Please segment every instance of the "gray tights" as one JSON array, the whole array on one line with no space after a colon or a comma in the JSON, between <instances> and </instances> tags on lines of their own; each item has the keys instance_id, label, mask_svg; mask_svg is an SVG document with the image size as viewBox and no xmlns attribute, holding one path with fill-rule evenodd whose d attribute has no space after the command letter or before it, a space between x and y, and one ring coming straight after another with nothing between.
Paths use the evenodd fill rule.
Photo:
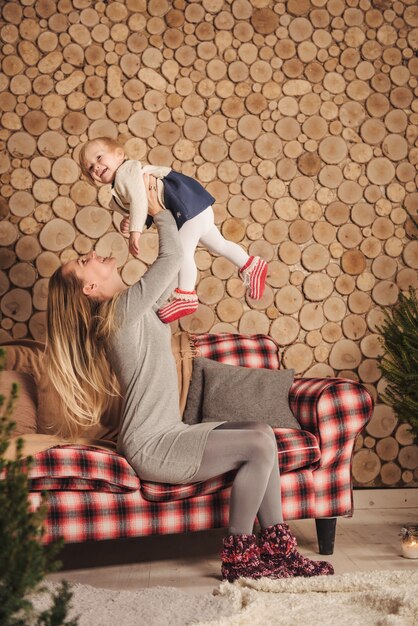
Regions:
<instances>
[{"instance_id":1,"label":"gray tights","mask_svg":"<svg viewBox=\"0 0 418 626\"><path fill-rule=\"evenodd\" d=\"M192 482L204 481L234 469L238 470L232 486L230 503L229 534L251 534L256 515L262 528L283 522L282 511L277 446L272 428L264 423L254 422L223 423L210 432L205 447L200 467Z\"/></svg>"}]
</instances>

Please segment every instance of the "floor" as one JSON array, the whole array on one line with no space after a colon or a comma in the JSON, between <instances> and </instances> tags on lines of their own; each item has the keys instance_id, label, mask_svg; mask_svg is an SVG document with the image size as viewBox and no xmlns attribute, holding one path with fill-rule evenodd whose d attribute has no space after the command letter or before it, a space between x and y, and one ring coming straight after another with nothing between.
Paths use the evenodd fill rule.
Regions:
<instances>
[{"instance_id":1,"label":"floor","mask_svg":"<svg viewBox=\"0 0 418 626\"><path fill-rule=\"evenodd\" d=\"M74 545L63 551L64 571L50 576L50 580L59 580L64 577L69 581L117 590L167 586L173 586L187 592L209 593L220 583L218 554L224 530L214 530L206 532L112 542L106 545ZM390 569L418 569L418 560L406 559L401 556L399 531L404 524L418 525L418 491L413 489L403 490L360 490L355 492L355 513L353 518L338 518L335 550L333 555L325 558L333 563L336 573ZM297 538L300 551L306 556L320 558L317 551L315 524L313 520L300 520L289 523Z\"/></svg>"}]
</instances>

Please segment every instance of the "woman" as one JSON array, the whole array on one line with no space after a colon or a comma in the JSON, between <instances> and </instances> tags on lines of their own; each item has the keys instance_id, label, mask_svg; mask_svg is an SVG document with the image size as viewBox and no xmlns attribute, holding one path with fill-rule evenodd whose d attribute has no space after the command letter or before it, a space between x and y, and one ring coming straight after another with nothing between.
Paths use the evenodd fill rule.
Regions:
<instances>
[{"instance_id":1,"label":"woman","mask_svg":"<svg viewBox=\"0 0 418 626\"><path fill-rule=\"evenodd\" d=\"M156 312L171 290L182 260L178 231L173 216L158 203L155 179L147 178L149 209L159 233L159 257L138 282L127 289L118 272L115 259L99 257L94 253L67 263L58 269L50 279L48 305L48 337L49 373L56 390L67 389L67 426L72 430L97 424L110 396L116 389L108 363L116 375L124 400L124 408L118 442L118 451L125 456L141 478L157 482L180 483L200 482L231 470L237 470L231 492L229 534L224 540L222 554L222 576L232 581L241 576L256 578L324 575L334 573L331 564L308 560L297 552L295 539L282 519L277 447L273 431L269 426L257 422L231 423L208 422L190 426L181 422L176 369L170 342L170 329L159 320ZM256 514L263 529L259 543L253 533L253 525Z\"/></svg>"}]
</instances>

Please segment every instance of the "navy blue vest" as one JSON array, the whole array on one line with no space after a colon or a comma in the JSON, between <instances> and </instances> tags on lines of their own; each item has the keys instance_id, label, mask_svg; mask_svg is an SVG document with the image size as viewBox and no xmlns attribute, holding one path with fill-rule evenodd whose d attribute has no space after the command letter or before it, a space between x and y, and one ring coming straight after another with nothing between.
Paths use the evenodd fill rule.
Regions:
<instances>
[{"instance_id":1,"label":"navy blue vest","mask_svg":"<svg viewBox=\"0 0 418 626\"><path fill-rule=\"evenodd\" d=\"M169 174L162 179L164 190L164 203L166 208L172 212L179 230L185 222L196 216L215 202L215 198L205 190L203 186L196 180L190 177L175 171L171 170ZM145 222L146 227L149 228L153 222L152 216L148 215ZM114 200L120 205L115 196Z\"/></svg>"},{"instance_id":2,"label":"navy blue vest","mask_svg":"<svg viewBox=\"0 0 418 626\"><path fill-rule=\"evenodd\" d=\"M164 201L166 208L171 211L177 224L179 230L185 222L191 219L210 206L215 202L215 198L205 190L203 186L196 180L179 172L171 171L167 176L162 179L164 190Z\"/></svg>"}]
</instances>

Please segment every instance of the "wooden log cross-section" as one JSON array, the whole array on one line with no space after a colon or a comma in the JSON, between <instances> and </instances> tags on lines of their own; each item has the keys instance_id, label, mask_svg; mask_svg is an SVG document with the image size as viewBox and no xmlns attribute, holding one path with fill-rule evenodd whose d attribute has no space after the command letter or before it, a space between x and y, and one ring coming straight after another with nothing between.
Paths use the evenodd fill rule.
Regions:
<instances>
[{"instance_id":1,"label":"wooden log cross-section","mask_svg":"<svg viewBox=\"0 0 418 626\"><path fill-rule=\"evenodd\" d=\"M418 14L415 0L287 0L238 0L90 2L86 0L23 0L0 3L0 38L3 56L0 60L0 338L45 338L47 283L58 265L94 250L101 255L113 254L127 286L139 279L158 255L158 237L154 228L142 233L138 260L129 255L126 238L118 231L122 217L109 211L111 185L95 187L82 177L78 163L82 144L103 135L120 141L128 158L170 167L198 180L214 197L215 224L226 238L269 263L265 293L259 301L251 300L232 261L199 246L196 252L198 311L174 324L175 331L269 333L280 345L282 362L302 376L339 376L365 383L377 404L373 419L358 441L352 470L357 484L386 486L417 485L413 441L381 400L386 384L377 365L382 351L378 336L384 311L396 304L400 294L418 288L418 174Z\"/></svg>"}]
</instances>

